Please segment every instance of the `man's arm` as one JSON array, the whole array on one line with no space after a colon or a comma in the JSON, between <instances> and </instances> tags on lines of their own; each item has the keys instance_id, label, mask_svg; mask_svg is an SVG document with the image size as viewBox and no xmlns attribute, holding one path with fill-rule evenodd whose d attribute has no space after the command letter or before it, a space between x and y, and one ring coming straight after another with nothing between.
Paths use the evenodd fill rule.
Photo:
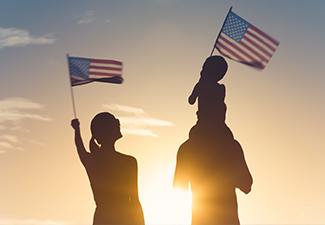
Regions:
<instances>
[{"instance_id":1,"label":"man's arm","mask_svg":"<svg viewBox=\"0 0 325 225\"><path fill-rule=\"evenodd\" d=\"M185 157L184 152L185 149L186 151L187 141L180 146L177 154L177 158L175 171L173 183L173 188L177 188L184 191L188 191L189 182L189 178L188 174L189 172L189 168L185 165L187 165L186 155Z\"/></svg>"},{"instance_id":2,"label":"man's arm","mask_svg":"<svg viewBox=\"0 0 325 225\"><path fill-rule=\"evenodd\" d=\"M251 187L253 183L253 179L250 172L245 159L244 153L239 143L235 139L236 149L237 149L236 154L236 162L235 160L236 166L236 185L240 190L246 194L247 194L251 191Z\"/></svg>"},{"instance_id":3,"label":"man's arm","mask_svg":"<svg viewBox=\"0 0 325 225\"><path fill-rule=\"evenodd\" d=\"M85 157L89 154L86 150L83 143L80 132L80 124L78 120L79 119L73 119L71 122L71 126L74 128L75 132L75 143L79 157L82 163L84 163Z\"/></svg>"}]
</instances>

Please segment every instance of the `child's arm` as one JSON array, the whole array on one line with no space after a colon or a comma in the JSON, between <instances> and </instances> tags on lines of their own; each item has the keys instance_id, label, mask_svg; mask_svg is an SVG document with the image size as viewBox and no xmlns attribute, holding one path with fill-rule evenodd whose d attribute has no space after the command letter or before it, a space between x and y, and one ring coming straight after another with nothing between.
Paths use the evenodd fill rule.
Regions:
<instances>
[{"instance_id":1,"label":"child's arm","mask_svg":"<svg viewBox=\"0 0 325 225\"><path fill-rule=\"evenodd\" d=\"M71 126L74 128L75 132L75 143L80 160L83 162L85 158L89 153L86 150L83 143L80 132L80 124L78 120L79 119L73 119L71 122Z\"/></svg>"},{"instance_id":2,"label":"child's arm","mask_svg":"<svg viewBox=\"0 0 325 225\"><path fill-rule=\"evenodd\" d=\"M221 94L223 101L225 100L226 92L225 85L223 84L220 85L221 89Z\"/></svg>"},{"instance_id":3,"label":"child's arm","mask_svg":"<svg viewBox=\"0 0 325 225\"><path fill-rule=\"evenodd\" d=\"M188 99L189 104L193 105L196 101L196 99L198 96L198 91L199 87L198 89L199 82L198 82L193 89L192 93L191 94Z\"/></svg>"}]
</instances>

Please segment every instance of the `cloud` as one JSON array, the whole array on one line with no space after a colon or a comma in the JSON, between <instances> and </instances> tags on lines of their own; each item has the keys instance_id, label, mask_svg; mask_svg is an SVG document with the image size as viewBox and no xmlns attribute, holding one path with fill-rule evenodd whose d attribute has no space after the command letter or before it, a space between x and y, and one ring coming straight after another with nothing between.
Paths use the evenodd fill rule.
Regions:
<instances>
[{"instance_id":1,"label":"cloud","mask_svg":"<svg viewBox=\"0 0 325 225\"><path fill-rule=\"evenodd\" d=\"M18 138L16 136L8 135L0 135L0 139L2 139L15 143L19 142Z\"/></svg>"},{"instance_id":2,"label":"cloud","mask_svg":"<svg viewBox=\"0 0 325 225\"><path fill-rule=\"evenodd\" d=\"M134 116L136 117L119 117L119 119L124 123L122 124L129 125L146 126L173 126L173 124L169 122L152 118L141 116L142 117L137 116L139 117Z\"/></svg>"},{"instance_id":3,"label":"cloud","mask_svg":"<svg viewBox=\"0 0 325 225\"><path fill-rule=\"evenodd\" d=\"M30 35L28 31L16 28L4 28L0 27L0 49L3 48L7 47L20 46L25 46L31 44L50 44L54 43L56 39L50 37L53 35L49 34L45 35L41 37L33 36Z\"/></svg>"},{"instance_id":4,"label":"cloud","mask_svg":"<svg viewBox=\"0 0 325 225\"><path fill-rule=\"evenodd\" d=\"M0 154L6 153L8 150L12 150L13 149L23 151L24 149L20 147L16 147L6 141L1 141L0 139Z\"/></svg>"},{"instance_id":5,"label":"cloud","mask_svg":"<svg viewBox=\"0 0 325 225\"><path fill-rule=\"evenodd\" d=\"M141 115L145 116L146 115L144 111L141 109L127 106L123 105L115 104L104 104L103 107L111 110L122 111L122 112L131 113L138 115Z\"/></svg>"},{"instance_id":6,"label":"cloud","mask_svg":"<svg viewBox=\"0 0 325 225\"><path fill-rule=\"evenodd\" d=\"M11 218L0 218L0 225L67 225L71 224L71 223L63 221L54 221L50 219L42 221L42 220L31 219L27 220L22 220Z\"/></svg>"},{"instance_id":7,"label":"cloud","mask_svg":"<svg viewBox=\"0 0 325 225\"><path fill-rule=\"evenodd\" d=\"M77 24L88 24L93 22L97 20L94 16L93 17L94 11L92 10L87 11L83 16L76 16L82 19L78 21Z\"/></svg>"},{"instance_id":8,"label":"cloud","mask_svg":"<svg viewBox=\"0 0 325 225\"><path fill-rule=\"evenodd\" d=\"M146 129L144 129L144 127L149 126L172 126L174 125L170 122L150 117L141 109L117 104L103 104L103 107L106 109L120 112L128 114L131 114L131 116L117 116L121 123L122 130L123 134L132 134L136 135L147 136L157 137L159 136Z\"/></svg>"},{"instance_id":9,"label":"cloud","mask_svg":"<svg viewBox=\"0 0 325 225\"><path fill-rule=\"evenodd\" d=\"M0 148L3 149L3 148L7 149L11 149L14 147L12 145L7 142L0 142Z\"/></svg>"},{"instance_id":10,"label":"cloud","mask_svg":"<svg viewBox=\"0 0 325 225\"><path fill-rule=\"evenodd\" d=\"M7 99L0 100L0 123L7 121L20 121L20 120L28 118L28 119L45 120L43 121L51 120L50 118L44 117L34 113L27 113L22 111L27 110L31 110L35 109L38 110L43 109L43 106L39 104L23 98L5 98Z\"/></svg>"},{"instance_id":11,"label":"cloud","mask_svg":"<svg viewBox=\"0 0 325 225\"><path fill-rule=\"evenodd\" d=\"M17 109L41 109L42 107L40 104L32 102L29 100L22 98L17 97L13 98L7 98L0 101L0 109L4 110L8 110L16 108Z\"/></svg>"},{"instance_id":12,"label":"cloud","mask_svg":"<svg viewBox=\"0 0 325 225\"><path fill-rule=\"evenodd\" d=\"M44 146L42 147L47 146L43 143L39 142L35 140L30 140L30 143L35 144L40 146Z\"/></svg>"},{"instance_id":13,"label":"cloud","mask_svg":"<svg viewBox=\"0 0 325 225\"><path fill-rule=\"evenodd\" d=\"M92 23L96 21L107 24L112 23L112 20L106 19L99 19L93 15L95 14L93 10L88 10L82 15L71 15L79 19L77 22L77 24L81 24L86 25Z\"/></svg>"},{"instance_id":14,"label":"cloud","mask_svg":"<svg viewBox=\"0 0 325 225\"><path fill-rule=\"evenodd\" d=\"M20 142L17 137L9 135L0 135L0 153L4 153L8 151L9 150L15 149L16 150L24 150L23 148L14 146L16 144L19 142Z\"/></svg>"},{"instance_id":15,"label":"cloud","mask_svg":"<svg viewBox=\"0 0 325 225\"><path fill-rule=\"evenodd\" d=\"M123 128L125 129L122 128L123 132L122 130L123 134L131 134L143 136L147 136L158 137L158 135L154 134L149 130L141 129L127 129Z\"/></svg>"},{"instance_id":16,"label":"cloud","mask_svg":"<svg viewBox=\"0 0 325 225\"><path fill-rule=\"evenodd\" d=\"M17 136L8 134L3 132L14 132L18 130L22 130L22 127L18 125L23 119L32 119L36 120L47 121L51 120L51 118L45 117L36 113L30 112L25 111L42 110L43 106L39 104L23 98L19 98L7 98L0 101L0 132L1 130L0 137L0 153L4 153L8 150L13 149L22 150L22 148L15 145L20 142ZM5 125L10 124L9 128Z\"/></svg>"},{"instance_id":17,"label":"cloud","mask_svg":"<svg viewBox=\"0 0 325 225\"><path fill-rule=\"evenodd\" d=\"M14 148L12 144L8 143L9 142L16 143L20 141L17 138L17 137L10 135L0 135L0 154L5 153L6 151Z\"/></svg>"}]
</instances>

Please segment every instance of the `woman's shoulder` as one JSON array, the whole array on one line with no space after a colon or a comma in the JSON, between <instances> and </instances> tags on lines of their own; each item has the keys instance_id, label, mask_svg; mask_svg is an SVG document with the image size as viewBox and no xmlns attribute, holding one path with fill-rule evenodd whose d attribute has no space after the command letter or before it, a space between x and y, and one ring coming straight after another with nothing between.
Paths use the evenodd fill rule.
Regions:
<instances>
[{"instance_id":1,"label":"woman's shoulder","mask_svg":"<svg viewBox=\"0 0 325 225\"><path fill-rule=\"evenodd\" d=\"M122 159L126 162L131 163L137 163L137 161L135 157L130 155L119 152L116 152L118 157Z\"/></svg>"}]
</instances>

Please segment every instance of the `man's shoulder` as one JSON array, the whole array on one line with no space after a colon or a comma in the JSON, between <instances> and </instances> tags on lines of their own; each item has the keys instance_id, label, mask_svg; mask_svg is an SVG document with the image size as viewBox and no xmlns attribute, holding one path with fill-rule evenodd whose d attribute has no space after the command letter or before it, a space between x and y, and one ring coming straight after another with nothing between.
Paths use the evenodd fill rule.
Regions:
<instances>
[{"instance_id":1,"label":"man's shoulder","mask_svg":"<svg viewBox=\"0 0 325 225\"><path fill-rule=\"evenodd\" d=\"M189 150L190 144L190 140L186 140L185 142L181 144L178 150L178 154L179 153L187 152Z\"/></svg>"},{"instance_id":2,"label":"man's shoulder","mask_svg":"<svg viewBox=\"0 0 325 225\"><path fill-rule=\"evenodd\" d=\"M178 150L177 157L180 158L190 158L193 154L193 144L189 139L184 142L184 144L183 142L180 146Z\"/></svg>"}]
</instances>

